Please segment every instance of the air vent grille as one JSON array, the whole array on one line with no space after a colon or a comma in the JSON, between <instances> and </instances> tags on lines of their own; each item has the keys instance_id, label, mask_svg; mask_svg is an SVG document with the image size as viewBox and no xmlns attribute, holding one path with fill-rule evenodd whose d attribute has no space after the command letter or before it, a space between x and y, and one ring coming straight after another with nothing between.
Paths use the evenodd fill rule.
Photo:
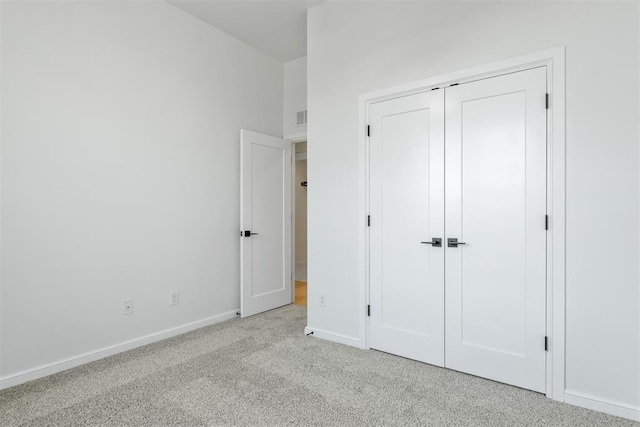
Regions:
<instances>
[{"instance_id":1,"label":"air vent grille","mask_svg":"<svg viewBox=\"0 0 640 427\"><path fill-rule=\"evenodd\" d=\"M307 124L307 110L305 110L296 113L296 124L299 126Z\"/></svg>"}]
</instances>

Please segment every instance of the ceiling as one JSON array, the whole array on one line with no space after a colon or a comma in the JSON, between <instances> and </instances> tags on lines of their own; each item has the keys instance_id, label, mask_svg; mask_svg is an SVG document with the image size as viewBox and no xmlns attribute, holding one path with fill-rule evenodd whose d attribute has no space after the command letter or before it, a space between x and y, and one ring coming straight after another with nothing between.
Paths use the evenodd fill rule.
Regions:
<instances>
[{"instance_id":1,"label":"ceiling","mask_svg":"<svg viewBox=\"0 0 640 427\"><path fill-rule=\"evenodd\" d=\"M306 55L306 10L323 2L322 0L208 0L167 0L173 5L278 60L282 62L287 62Z\"/></svg>"}]
</instances>

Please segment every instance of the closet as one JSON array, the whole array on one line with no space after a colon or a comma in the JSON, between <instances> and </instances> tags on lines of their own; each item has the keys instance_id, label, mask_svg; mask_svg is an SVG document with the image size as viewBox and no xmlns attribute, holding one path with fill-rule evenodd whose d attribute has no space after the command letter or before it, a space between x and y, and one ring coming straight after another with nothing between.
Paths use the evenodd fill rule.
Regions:
<instances>
[{"instance_id":1,"label":"closet","mask_svg":"<svg viewBox=\"0 0 640 427\"><path fill-rule=\"evenodd\" d=\"M369 161L368 194L370 219L369 234L369 344L371 348L541 392L545 391L546 271L546 67L532 69L395 98L372 104L369 111Z\"/></svg>"}]
</instances>

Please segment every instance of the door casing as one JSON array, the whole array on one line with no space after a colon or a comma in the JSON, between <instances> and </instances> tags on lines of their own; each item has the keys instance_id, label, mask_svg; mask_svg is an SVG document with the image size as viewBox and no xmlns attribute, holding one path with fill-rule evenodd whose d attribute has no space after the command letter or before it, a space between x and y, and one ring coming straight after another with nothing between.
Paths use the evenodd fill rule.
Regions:
<instances>
[{"instance_id":1,"label":"door casing","mask_svg":"<svg viewBox=\"0 0 640 427\"><path fill-rule=\"evenodd\" d=\"M369 303L369 232L366 221L369 203L368 177L369 173L369 158L367 128L369 121L369 107L373 103L428 91L437 87L446 87L456 83L465 83L544 66L547 73L547 86L550 102L547 114L547 210L549 217L549 229L547 233L547 283L546 318L549 347L546 356L546 397L560 401L565 401L565 211L565 46L552 49L447 74L361 95L359 100L360 112L359 167L361 179L359 189L359 216L362 220L359 228L359 291L360 347L368 349L369 320L366 307Z\"/></svg>"}]
</instances>

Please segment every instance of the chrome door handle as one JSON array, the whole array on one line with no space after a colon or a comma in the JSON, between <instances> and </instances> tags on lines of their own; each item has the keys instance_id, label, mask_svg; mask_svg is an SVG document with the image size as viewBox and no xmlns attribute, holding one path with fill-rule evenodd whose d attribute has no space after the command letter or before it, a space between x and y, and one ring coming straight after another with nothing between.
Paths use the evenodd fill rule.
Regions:
<instances>
[{"instance_id":1,"label":"chrome door handle","mask_svg":"<svg viewBox=\"0 0 640 427\"><path fill-rule=\"evenodd\" d=\"M431 247L441 247L442 245L442 238L432 238L432 241L428 242L429 241L425 241L419 242L422 244L428 244L433 246Z\"/></svg>"},{"instance_id":2,"label":"chrome door handle","mask_svg":"<svg viewBox=\"0 0 640 427\"><path fill-rule=\"evenodd\" d=\"M457 238L448 238L447 241L447 246L450 247L456 248L457 247L460 245L465 245L468 243L464 242L459 242Z\"/></svg>"}]
</instances>

